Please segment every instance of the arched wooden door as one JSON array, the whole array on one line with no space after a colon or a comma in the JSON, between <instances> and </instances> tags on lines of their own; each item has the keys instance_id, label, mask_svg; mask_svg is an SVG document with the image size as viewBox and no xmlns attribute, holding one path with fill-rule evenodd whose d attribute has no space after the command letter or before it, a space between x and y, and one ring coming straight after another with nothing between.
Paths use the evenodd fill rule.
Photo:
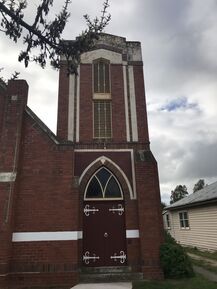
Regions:
<instances>
[{"instance_id":1,"label":"arched wooden door","mask_svg":"<svg viewBox=\"0 0 217 289\"><path fill-rule=\"evenodd\" d=\"M96 172L89 181L86 189L83 210L83 265L92 267L103 266L119 266L127 264L126 239L125 218L125 209L122 191L120 186L116 178L110 171L103 167Z\"/></svg>"}]
</instances>

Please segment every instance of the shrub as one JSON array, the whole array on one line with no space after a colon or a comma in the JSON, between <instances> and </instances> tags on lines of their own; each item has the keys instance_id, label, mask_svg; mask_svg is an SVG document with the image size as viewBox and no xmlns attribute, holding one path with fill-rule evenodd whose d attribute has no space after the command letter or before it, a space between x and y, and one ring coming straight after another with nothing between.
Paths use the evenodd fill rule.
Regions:
<instances>
[{"instance_id":1,"label":"shrub","mask_svg":"<svg viewBox=\"0 0 217 289\"><path fill-rule=\"evenodd\" d=\"M165 243L161 246L160 251L160 255L161 265L164 272L165 277L168 278L177 278L190 277L194 276L194 274L191 262L184 250L167 232L165 239Z\"/></svg>"},{"instance_id":2,"label":"shrub","mask_svg":"<svg viewBox=\"0 0 217 289\"><path fill-rule=\"evenodd\" d=\"M178 245L176 241L171 235L171 234L166 231L164 231L164 242L166 243L173 244L177 244Z\"/></svg>"}]
</instances>

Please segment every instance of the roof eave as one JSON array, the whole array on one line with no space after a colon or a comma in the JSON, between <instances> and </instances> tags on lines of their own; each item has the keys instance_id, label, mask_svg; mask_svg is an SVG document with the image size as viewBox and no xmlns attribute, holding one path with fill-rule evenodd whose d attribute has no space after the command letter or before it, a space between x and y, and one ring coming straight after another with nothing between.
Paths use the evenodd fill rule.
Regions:
<instances>
[{"instance_id":1,"label":"roof eave","mask_svg":"<svg viewBox=\"0 0 217 289\"><path fill-rule=\"evenodd\" d=\"M177 210L193 207L205 205L210 204L217 203L217 198L214 198L212 199L202 201L198 201L198 202L191 203L180 205L179 205L172 207L167 207L164 209L168 210L172 210L170 211Z\"/></svg>"}]
</instances>

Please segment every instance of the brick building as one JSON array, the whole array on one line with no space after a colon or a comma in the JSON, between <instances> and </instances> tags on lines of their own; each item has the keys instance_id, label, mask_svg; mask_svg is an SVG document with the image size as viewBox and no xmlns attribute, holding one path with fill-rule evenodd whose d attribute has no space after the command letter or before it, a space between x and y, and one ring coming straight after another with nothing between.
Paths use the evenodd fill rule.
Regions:
<instances>
[{"instance_id":1,"label":"brick building","mask_svg":"<svg viewBox=\"0 0 217 289\"><path fill-rule=\"evenodd\" d=\"M141 47L139 42L129 42L124 38L106 34L102 34L94 49L82 55L77 75L67 76L66 62L62 59L59 77L59 89L57 135L53 134L46 126L31 110L27 105L28 86L25 80L10 81L7 87L0 85L0 288L16 288L33 285L73 286L82 279L82 268L86 267L90 270L94 267L116 267L142 273L144 278L161 278L162 274L159 264L159 247L162 241L162 227L157 164L150 150L148 132Z\"/></svg>"}]
</instances>

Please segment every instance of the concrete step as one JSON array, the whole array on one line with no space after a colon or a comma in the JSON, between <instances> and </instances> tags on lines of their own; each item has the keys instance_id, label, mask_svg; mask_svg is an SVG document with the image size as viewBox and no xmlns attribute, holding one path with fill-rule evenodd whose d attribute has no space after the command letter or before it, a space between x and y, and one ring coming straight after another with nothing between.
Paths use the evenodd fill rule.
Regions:
<instances>
[{"instance_id":1,"label":"concrete step","mask_svg":"<svg viewBox=\"0 0 217 289\"><path fill-rule=\"evenodd\" d=\"M88 274L92 274L99 273L97 274L104 273L125 273L132 272L132 268L129 266L107 266L105 267L82 267L81 269L81 273Z\"/></svg>"},{"instance_id":2,"label":"concrete step","mask_svg":"<svg viewBox=\"0 0 217 289\"><path fill-rule=\"evenodd\" d=\"M130 282L136 280L143 280L143 274L139 272L133 273L135 272L120 272L118 273L112 272L108 273L88 273L90 274L85 273L81 273L80 276L80 283L96 283L119 282Z\"/></svg>"}]
</instances>

